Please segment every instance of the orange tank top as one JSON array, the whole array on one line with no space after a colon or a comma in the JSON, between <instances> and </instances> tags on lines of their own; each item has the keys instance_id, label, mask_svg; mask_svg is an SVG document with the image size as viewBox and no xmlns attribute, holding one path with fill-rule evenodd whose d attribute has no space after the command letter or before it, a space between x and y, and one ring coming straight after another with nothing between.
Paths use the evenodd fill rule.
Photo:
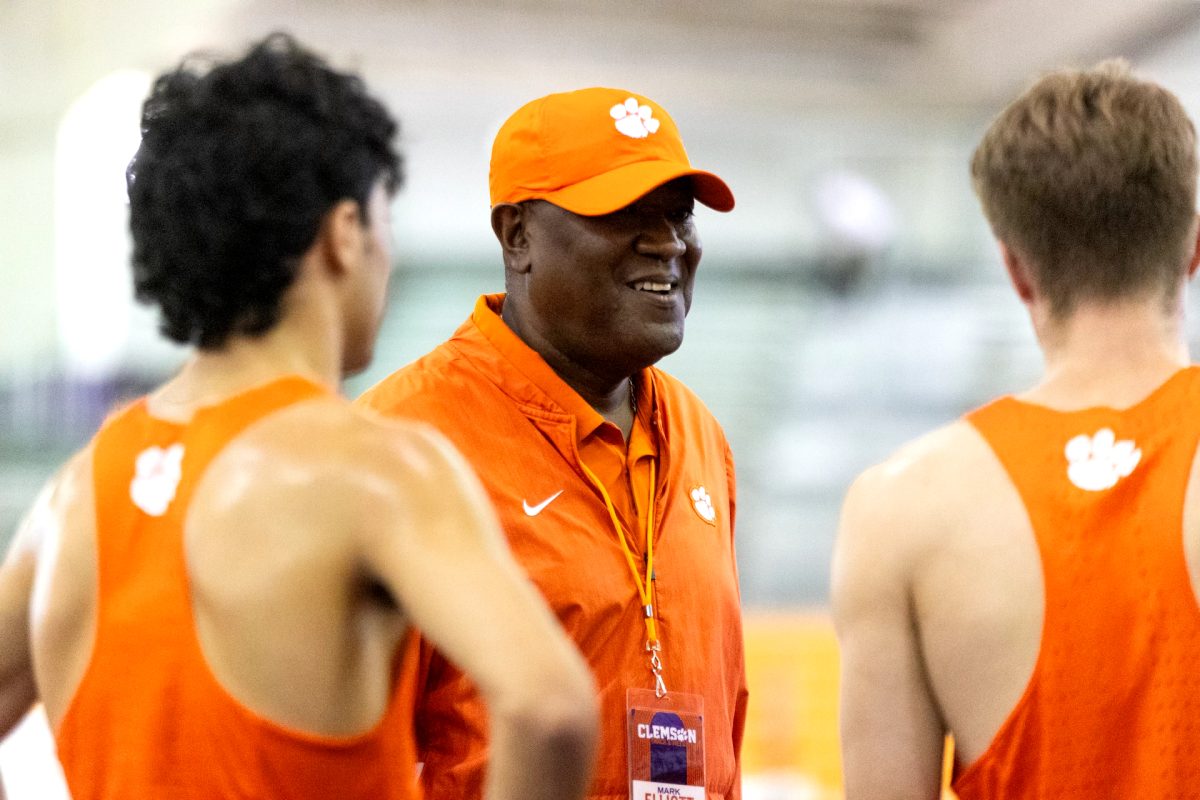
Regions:
<instances>
[{"instance_id":1,"label":"orange tank top","mask_svg":"<svg viewBox=\"0 0 1200 800\"><path fill-rule=\"evenodd\" d=\"M1038 800L1092 798L1200 798L1200 608L1190 582L1183 542L1182 519L1190 472L1200 438L1200 367L1181 370L1141 403L1123 411L1101 408L1062 413L1005 397L967 416L988 442L1017 488L1031 521L1040 554L1044 580L1045 612L1037 664L1023 695L983 755L958 775L952 785L961 800L1012 798Z\"/></svg>"},{"instance_id":2,"label":"orange tank top","mask_svg":"<svg viewBox=\"0 0 1200 800\"><path fill-rule=\"evenodd\" d=\"M93 462L99 584L96 633L90 663L56 734L59 755L73 800L128 800L132 799L213 800L263 798L283 800L401 800L418 797L412 718L416 636L398 650L395 690L382 721L365 734L345 738L326 737L285 729L242 706L224 691L207 667L194 627L183 542L183 526L192 492L211 460L247 426L286 406L329 391L300 377L287 377L253 389L198 412L189 424L179 425L150 417L144 399L115 415L101 429L94 442Z\"/></svg>"}]
</instances>

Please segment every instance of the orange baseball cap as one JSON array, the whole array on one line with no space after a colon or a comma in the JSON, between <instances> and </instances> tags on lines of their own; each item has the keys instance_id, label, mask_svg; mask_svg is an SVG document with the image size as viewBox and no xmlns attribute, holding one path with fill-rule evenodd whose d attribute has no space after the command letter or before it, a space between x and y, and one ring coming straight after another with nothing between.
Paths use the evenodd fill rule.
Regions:
<instances>
[{"instance_id":1,"label":"orange baseball cap","mask_svg":"<svg viewBox=\"0 0 1200 800\"><path fill-rule=\"evenodd\" d=\"M692 178L696 200L720 212L732 210L735 200L728 186L717 175L691 167L677 127L665 110L649 99L626 90L598 87L548 95L522 106L503 124L493 144L489 177L491 205L541 198L579 215L594 216L610 213L626 206L666 182L688 175Z\"/></svg>"}]
</instances>

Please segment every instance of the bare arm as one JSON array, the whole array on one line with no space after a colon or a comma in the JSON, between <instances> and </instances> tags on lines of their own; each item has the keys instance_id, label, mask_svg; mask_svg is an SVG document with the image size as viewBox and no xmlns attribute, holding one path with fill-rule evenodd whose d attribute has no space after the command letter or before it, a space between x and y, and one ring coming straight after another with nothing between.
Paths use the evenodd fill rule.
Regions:
<instances>
[{"instance_id":1,"label":"bare arm","mask_svg":"<svg viewBox=\"0 0 1200 800\"><path fill-rule=\"evenodd\" d=\"M50 513L49 504L52 492L49 485L41 494L19 527L0 569L0 740L4 739L26 714L38 698L32 662L29 621L36 562L36 553L40 522Z\"/></svg>"},{"instance_id":2,"label":"bare arm","mask_svg":"<svg viewBox=\"0 0 1200 800\"><path fill-rule=\"evenodd\" d=\"M943 745L945 729L927 681L909 589L912 537L921 532L906 526L905 501L911 501L912 492L904 493L890 482L895 479L876 469L859 478L846 498L834 556L832 597L834 618L841 650L841 732L847 800L930 800L939 796Z\"/></svg>"},{"instance_id":3,"label":"bare arm","mask_svg":"<svg viewBox=\"0 0 1200 800\"><path fill-rule=\"evenodd\" d=\"M409 478L400 503L388 516L402 525L380 525L365 542L369 569L383 581L428 640L468 675L484 696L491 725L491 745L486 797L490 800L564 800L583 797L590 780L597 737L597 713L594 687L587 667L508 550L484 492L461 458L439 434L421 431L408 446L397 474Z\"/></svg>"},{"instance_id":4,"label":"bare arm","mask_svg":"<svg viewBox=\"0 0 1200 800\"><path fill-rule=\"evenodd\" d=\"M29 629L30 607L36 563L37 522L49 513L48 505L52 490L48 487L41 494L32 509L19 526L8 552L0 566L0 741L4 740L28 712L38 698L32 663ZM0 775L0 800L5 800L6 796L2 775Z\"/></svg>"}]
</instances>

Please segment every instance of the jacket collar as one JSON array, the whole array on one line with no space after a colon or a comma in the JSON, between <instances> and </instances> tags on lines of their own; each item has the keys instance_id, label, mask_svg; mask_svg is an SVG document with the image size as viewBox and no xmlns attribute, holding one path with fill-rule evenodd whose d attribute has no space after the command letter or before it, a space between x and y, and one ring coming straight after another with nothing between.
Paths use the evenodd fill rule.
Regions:
<instances>
[{"instance_id":1,"label":"jacket collar","mask_svg":"<svg viewBox=\"0 0 1200 800\"><path fill-rule=\"evenodd\" d=\"M529 417L550 422L574 423L576 443L592 434L606 420L594 409L551 368L540 355L521 340L504 322L500 315L505 295L501 293L480 296L471 316L454 334L450 342L460 353L483 368L485 372ZM654 369L648 368L641 371L637 379L637 402L640 414L644 408L657 420L659 396L654 383Z\"/></svg>"}]
</instances>

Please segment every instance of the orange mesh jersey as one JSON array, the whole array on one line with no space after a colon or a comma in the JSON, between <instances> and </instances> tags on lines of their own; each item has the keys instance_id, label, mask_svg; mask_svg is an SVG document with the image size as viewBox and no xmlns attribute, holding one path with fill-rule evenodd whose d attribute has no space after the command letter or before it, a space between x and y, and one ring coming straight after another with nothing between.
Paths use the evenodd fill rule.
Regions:
<instances>
[{"instance_id":1,"label":"orange mesh jersey","mask_svg":"<svg viewBox=\"0 0 1200 800\"><path fill-rule=\"evenodd\" d=\"M199 411L187 426L152 418L143 399L109 420L96 437L93 456L99 577L96 636L90 662L57 732L59 756L74 800L127 800L131 798L329 800L399 800L418 796L411 719L411 680L399 682L383 720L367 733L341 739L287 730L240 705L216 682L201 651L193 618L182 534L192 492L211 460L248 425L288 405L329 391L303 379L289 376ZM175 497L152 481L135 482L135 472L144 479L147 469L136 469L139 456L150 451L157 476L179 468Z\"/></svg>"},{"instance_id":2,"label":"orange mesh jersey","mask_svg":"<svg viewBox=\"0 0 1200 800\"><path fill-rule=\"evenodd\" d=\"M1181 370L1141 403L1123 411L1101 408L1062 413L1005 397L967 416L1001 460L1027 509L1038 544L1044 577L1045 613L1038 659L1027 689L983 755L958 775L952 786L962 800L989 798L1055 799L1062 798L1200 798L1200 611L1189 575L1183 535L1183 510L1200 431L1200 368Z\"/></svg>"}]
</instances>

